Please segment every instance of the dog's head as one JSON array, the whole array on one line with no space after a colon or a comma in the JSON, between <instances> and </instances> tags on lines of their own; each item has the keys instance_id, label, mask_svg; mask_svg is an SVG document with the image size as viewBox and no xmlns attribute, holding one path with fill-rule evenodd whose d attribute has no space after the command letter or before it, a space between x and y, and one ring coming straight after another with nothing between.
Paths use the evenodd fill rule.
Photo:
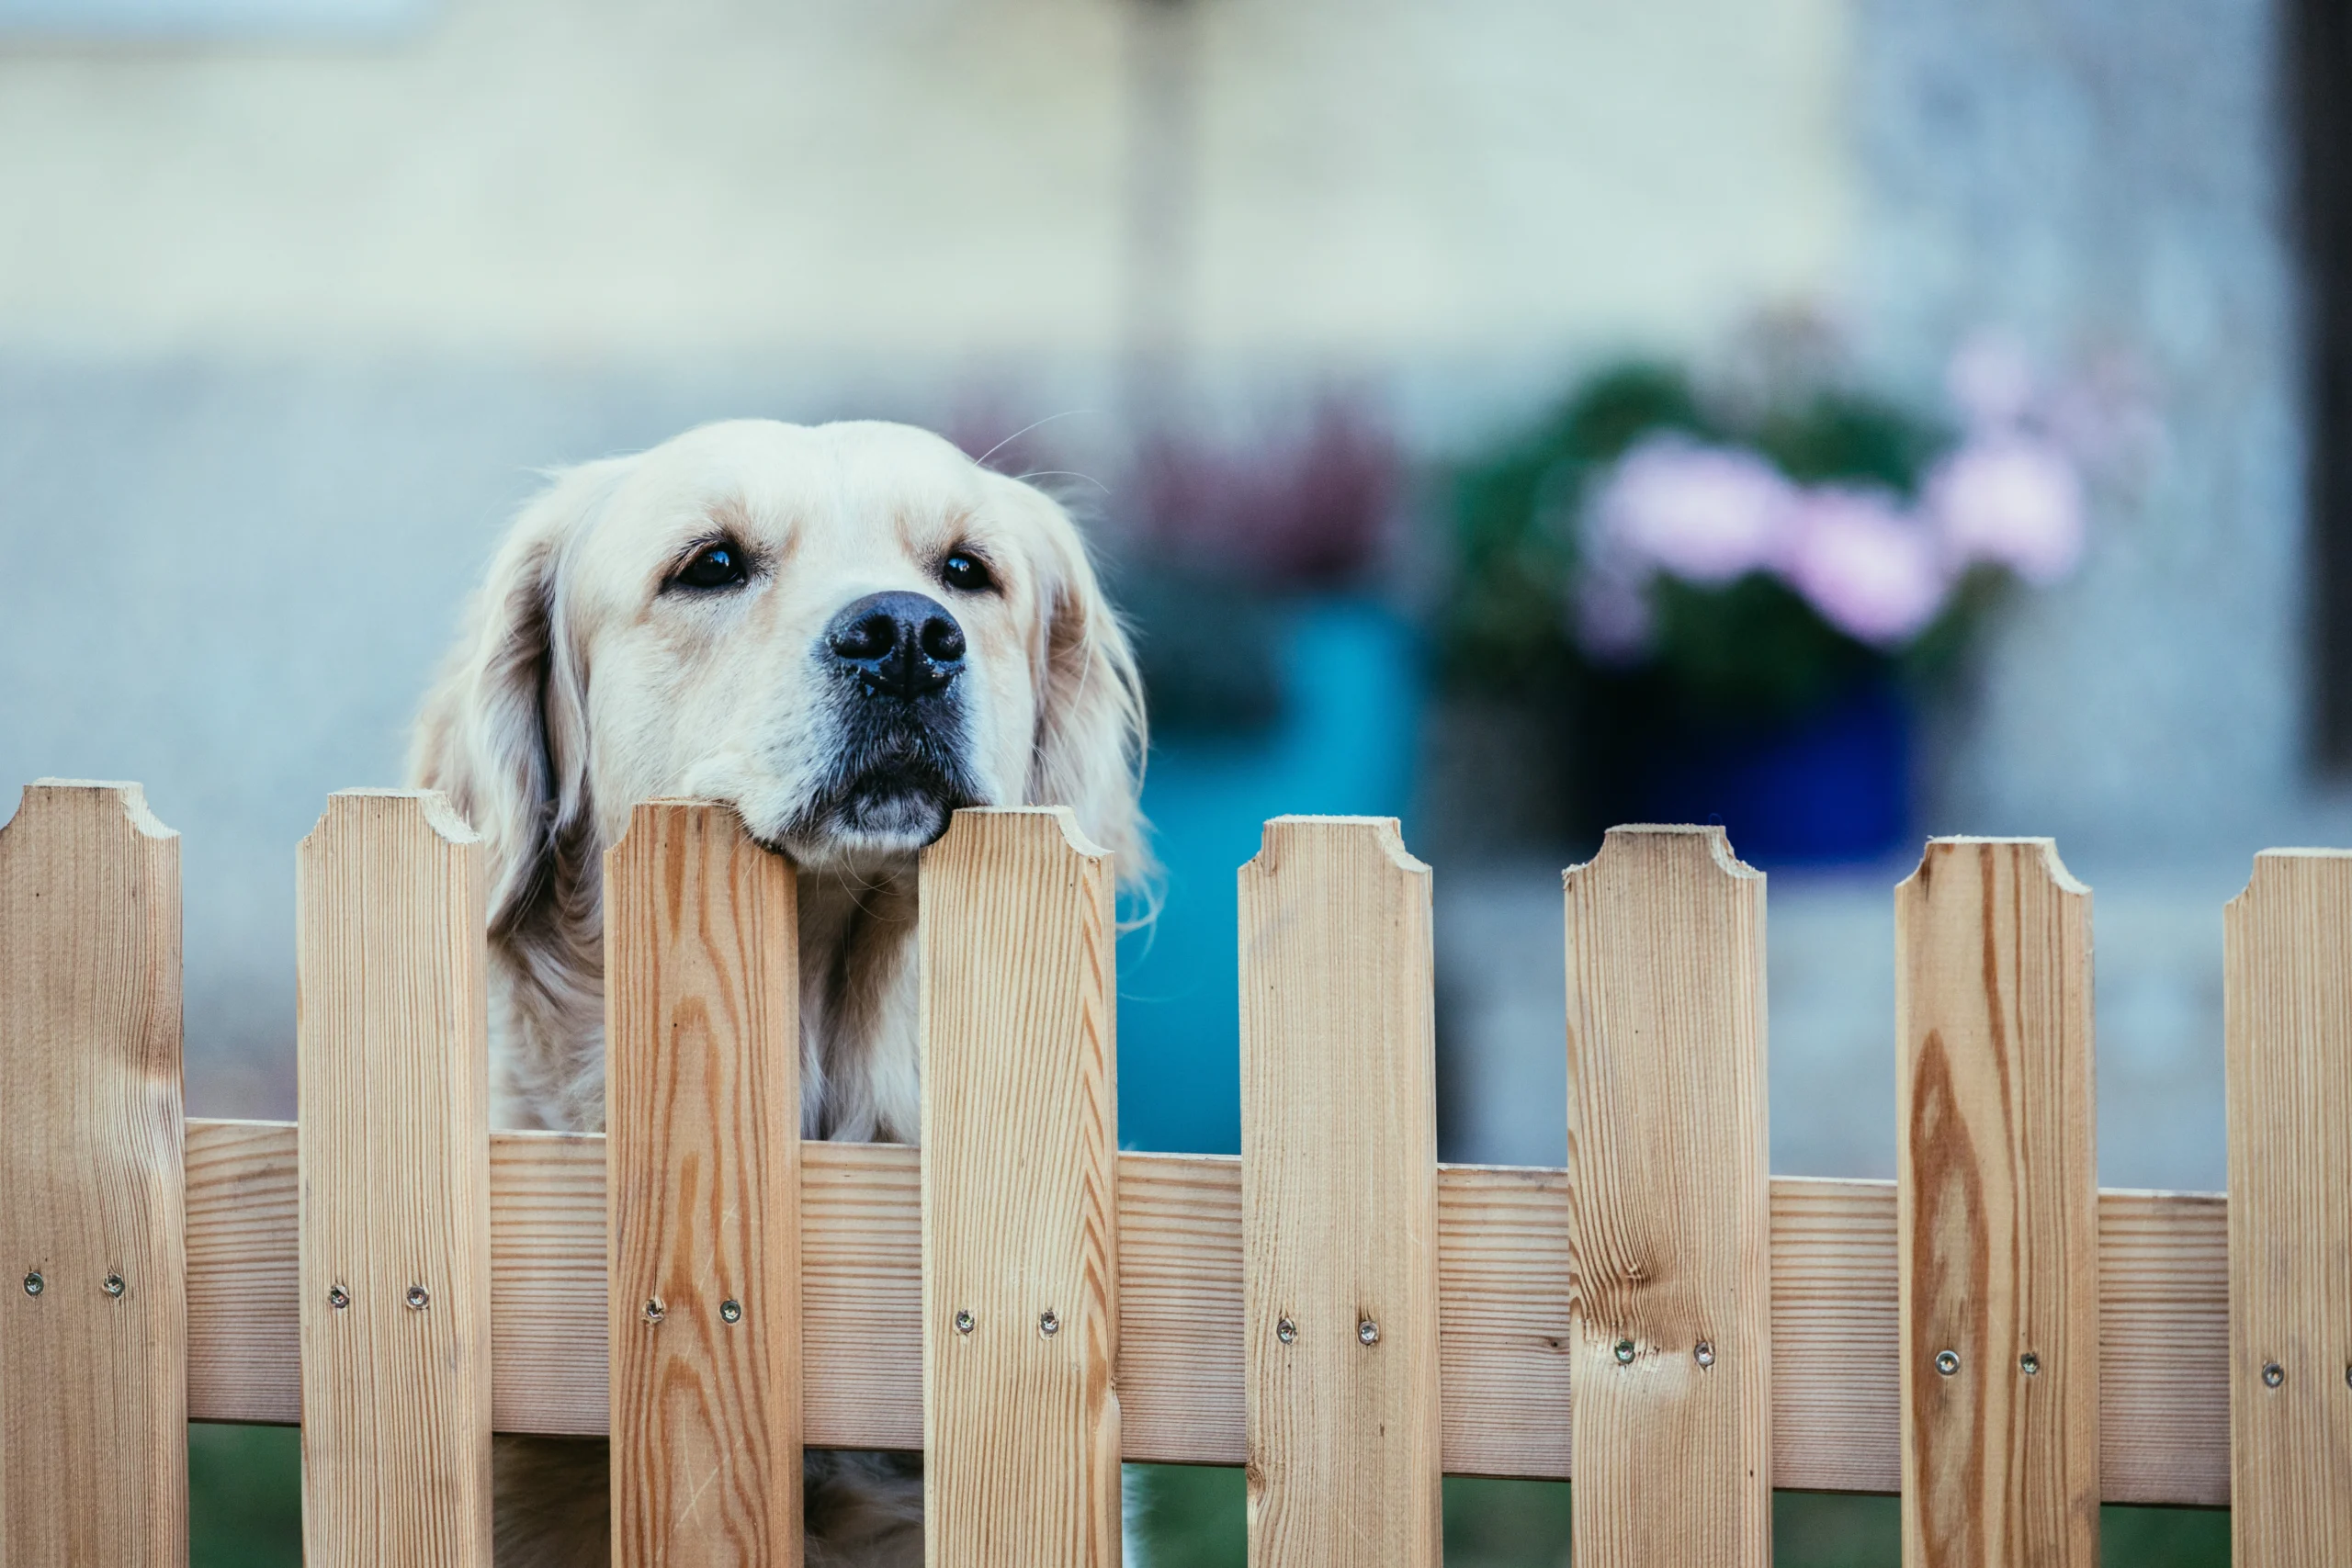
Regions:
<instances>
[{"instance_id":1,"label":"dog's head","mask_svg":"<svg viewBox=\"0 0 2352 1568\"><path fill-rule=\"evenodd\" d=\"M507 927L582 873L593 886L594 852L618 839L633 802L657 796L700 796L731 804L752 834L807 867L863 878L902 869L963 805L1064 804L1132 877L1145 859L1136 796L1143 716L1133 657L1068 515L1040 491L981 467L936 435L885 423L803 427L748 420L703 427L643 454L570 469L524 511L495 561L467 639L420 721L413 773L450 795L489 842L493 929Z\"/></svg>"}]
</instances>

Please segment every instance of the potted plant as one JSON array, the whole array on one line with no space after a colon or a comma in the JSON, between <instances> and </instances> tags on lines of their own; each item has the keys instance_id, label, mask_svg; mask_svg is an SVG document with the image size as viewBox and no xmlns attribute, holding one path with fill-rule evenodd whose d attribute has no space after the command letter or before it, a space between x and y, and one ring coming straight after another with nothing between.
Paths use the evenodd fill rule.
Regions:
<instances>
[{"instance_id":1,"label":"potted plant","mask_svg":"<svg viewBox=\"0 0 2352 1568\"><path fill-rule=\"evenodd\" d=\"M1837 863L1880 858L1906 839L1913 815L1914 713L1918 691L1954 661L1984 612L2013 583L2051 584L2073 570L2085 542L2082 481L2072 453L2038 412L2031 382L2015 354L1977 345L1954 363L1955 420L1930 420L1881 398L1822 381L1740 400L1704 398L1687 373L1657 364L1617 365L1587 380L1549 421L1457 475L1454 585L1439 622L1442 679L1453 691L1509 691L1566 723L1583 833L1622 820L1721 820L1744 855L1770 863Z\"/></svg>"}]
</instances>

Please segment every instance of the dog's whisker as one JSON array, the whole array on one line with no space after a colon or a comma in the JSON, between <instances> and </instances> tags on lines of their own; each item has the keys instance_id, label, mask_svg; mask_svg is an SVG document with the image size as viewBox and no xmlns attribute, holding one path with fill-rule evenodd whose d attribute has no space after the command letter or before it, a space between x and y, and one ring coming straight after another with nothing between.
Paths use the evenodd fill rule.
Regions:
<instances>
[{"instance_id":1,"label":"dog's whisker","mask_svg":"<svg viewBox=\"0 0 2352 1568\"><path fill-rule=\"evenodd\" d=\"M1064 477L1082 480L1094 486L1108 499L1114 493L1108 485L1090 475L1073 470L1033 470L1016 477L1024 483L1042 478Z\"/></svg>"},{"instance_id":2,"label":"dog's whisker","mask_svg":"<svg viewBox=\"0 0 2352 1568\"><path fill-rule=\"evenodd\" d=\"M984 468L994 455L1007 446L1047 423L1095 411L1082 408L1061 411L1037 420L997 442L988 451L973 460Z\"/></svg>"}]
</instances>

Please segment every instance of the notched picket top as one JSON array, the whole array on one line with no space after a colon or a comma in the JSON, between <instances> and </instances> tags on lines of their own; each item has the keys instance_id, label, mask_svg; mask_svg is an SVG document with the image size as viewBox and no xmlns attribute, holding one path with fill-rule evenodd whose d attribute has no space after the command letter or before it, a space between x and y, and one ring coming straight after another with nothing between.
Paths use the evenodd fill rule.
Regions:
<instances>
[{"instance_id":1,"label":"notched picket top","mask_svg":"<svg viewBox=\"0 0 2352 1568\"><path fill-rule=\"evenodd\" d=\"M441 791L425 789L363 788L334 792L310 834L301 840L301 849L330 847L330 829L338 823L363 819L389 823L413 818L450 846L472 845L482 841L473 827Z\"/></svg>"},{"instance_id":2,"label":"notched picket top","mask_svg":"<svg viewBox=\"0 0 2352 1568\"><path fill-rule=\"evenodd\" d=\"M489 1568L491 1512L490 1438L492 1417L485 853L481 840L438 792L368 790L335 794L297 853L298 1094L300 1110L299 1266L306 1561L321 1568L401 1562L451 1568Z\"/></svg>"},{"instance_id":3,"label":"notched picket top","mask_svg":"<svg viewBox=\"0 0 2352 1568\"><path fill-rule=\"evenodd\" d=\"M30 826L52 819L55 812L85 810L87 798L93 795L110 796L124 823L140 837L152 840L175 840L180 835L155 817L145 799L143 785L136 782L41 777L23 788L17 810L0 828L0 839L21 824Z\"/></svg>"},{"instance_id":4,"label":"notched picket top","mask_svg":"<svg viewBox=\"0 0 2352 1568\"><path fill-rule=\"evenodd\" d=\"M29 786L0 835L0 1562L185 1564L187 1550L187 1356L185 1170L181 1099L181 905L178 837L153 816L137 784L44 779Z\"/></svg>"},{"instance_id":5,"label":"notched picket top","mask_svg":"<svg viewBox=\"0 0 2352 1568\"><path fill-rule=\"evenodd\" d=\"M1904 1520L1906 1557L1923 1562L2029 1561L2056 1568L2096 1568L2101 1436L2100 1340L2089 890L2065 871L2052 840L1968 837L1931 840L1917 870L1896 888Z\"/></svg>"},{"instance_id":6,"label":"notched picket top","mask_svg":"<svg viewBox=\"0 0 2352 1568\"><path fill-rule=\"evenodd\" d=\"M803 1411L800 1080L796 875L787 860L753 841L732 809L718 803L672 799L640 803L605 859L607 1254L613 1553L616 1564L743 1560L790 1568L801 1556Z\"/></svg>"},{"instance_id":7,"label":"notched picket top","mask_svg":"<svg viewBox=\"0 0 2352 1568\"><path fill-rule=\"evenodd\" d=\"M1564 874L1567 990L1570 1298L1575 1397L1569 1412L1579 1483L1573 1555L1594 1568L1675 1560L1759 1568L1770 1559L1771 1456L1770 1214L1765 1138L1764 875L1736 859L1721 828L1644 826L1611 829L1596 858Z\"/></svg>"},{"instance_id":8,"label":"notched picket top","mask_svg":"<svg viewBox=\"0 0 2352 1568\"><path fill-rule=\"evenodd\" d=\"M2228 1373L2232 1406L2233 1562L2247 1568L2352 1561L2352 1269L2346 1269L2346 1236L2352 1236L2352 851L2278 849L2256 856L2246 889L2224 908L2231 1325Z\"/></svg>"},{"instance_id":9,"label":"notched picket top","mask_svg":"<svg viewBox=\"0 0 2352 1568\"><path fill-rule=\"evenodd\" d=\"M921 863L922 1150L925 1532L933 1568L1115 1567L1119 1558L1121 1417L1115 1378L1119 1339L1113 859L1083 835L1067 807L960 810ZM1001 1478L1014 1473L1032 1480L1010 1496Z\"/></svg>"},{"instance_id":10,"label":"notched picket top","mask_svg":"<svg viewBox=\"0 0 2352 1568\"><path fill-rule=\"evenodd\" d=\"M1260 852L1238 873L1241 993L1243 1318L1251 1562L1266 1568L1434 1568L1442 1553L1439 1281L1430 869L1407 852L1395 818L1282 817L1264 824Z\"/></svg>"}]
</instances>

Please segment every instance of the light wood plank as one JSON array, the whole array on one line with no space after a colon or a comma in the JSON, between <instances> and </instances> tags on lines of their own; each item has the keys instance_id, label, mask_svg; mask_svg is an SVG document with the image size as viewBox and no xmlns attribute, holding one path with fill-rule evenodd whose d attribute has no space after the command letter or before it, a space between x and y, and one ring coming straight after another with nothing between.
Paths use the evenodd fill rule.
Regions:
<instances>
[{"instance_id":1,"label":"light wood plank","mask_svg":"<svg viewBox=\"0 0 2352 1568\"><path fill-rule=\"evenodd\" d=\"M298 854L300 1268L305 1562L317 1568L391 1563L489 1568L492 1406L485 898L481 842L444 798L434 792L354 791L336 794Z\"/></svg>"},{"instance_id":2,"label":"light wood plank","mask_svg":"<svg viewBox=\"0 0 2352 1568\"><path fill-rule=\"evenodd\" d=\"M1069 811L1057 808L961 811L922 862L922 1170L926 1561L933 1568L1115 1568L1120 1560L1120 1410L1113 1379L1119 1351L1112 861L1081 838Z\"/></svg>"},{"instance_id":3,"label":"light wood plank","mask_svg":"<svg viewBox=\"0 0 2352 1568\"><path fill-rule=\"evenodd\" d=\"M2352 1562L2352 852L2275 850L2257 856L2247 889L2225 909L2225 1012L2230 1213L2233 1562L2240 1568Z\"/></svg>"},{"instance_id":4,"label":"light wood plank","mask_svg":"<svg viewBox=\"0 0 2352 1568\"><path fill-rule=\"evenodd\" d=\"M1678 1562L1762 1568L1770 1562L1770 1215L1766 1158L1764 877L1735 860L1720 829L1628 828L1611 829L1596 860L1566 873L1570 1209L1573 1441L1579 1466L1571 1551L1580 1568Z\"/></svg>"},{"instance_id":5,"label":"light wood plank","mask_svg":"<svg viewBox=\"0 0 2352 1568\"><path fill-rule=\"evenodd\" d=\"M664 800L636 806L626 834L605 855L607 1180L614 1562L628 1568L667 1563L797 1565L802 1560L801 1482L798 1001L794 874L785 860L752 842L729 807Z\"/></svg>"},{"instance_id":6,"label":"light wood plank","mask_svg":"<svg viewBox=\"0 0 2352 1568\"><path fill-rule=\"evenodd\" d=\"M1438 1206L1444 1461L1447 1473L1567 1478L1568 1184L1562 1169L1441 1165ZM2219 1196L2109 1190L2101 1194L2102 1495L2110 1502L2226 1505L2229 1495L2226 1202ZM1894 1493L1899 1484L1896 1200L1894 1182L1779 1178L1773 1181L1774 1484L1792 1489ZM1119 1157L1121 1351L1118 1377L1126 1458L1139 1461L1239 1465L1246 1459L1240 1174L1237 1158L1127 1153ZM912 1147L808 1143L803 1145L804 1426L812 1446L914 1450L922 1444L919 1155ZM492 1134L493 1324L498 1430L585 1435L607 1432L603 1137L502 1131ZM299 1418L292 1124L195 1120L188 1125L191 1413L195 1419L291 1423Z\"/></svg>"},{"instance_id":7,"label":"light wood plank","mask_svg":"<svg viewBox=\"0 0 2352 1568\"><path fill-rule=\"evenodd\" d=\"M2101 1501L2225 1506L2230 1503L2229 1455L2227 1203L2221 1195L2105 1190L2099 1196L2099 1248L2101 1369Z\"/></svg>"},{"instance_id":8,"label":"light wood plank","mask_svg":"<svg viewBox=\"0 0 2352 1568\"><path fill-rule=\"evenodd\" d=\"M150 815L139 785L43 780L27 788L16 815L0 831L0 1563L184 1564L187 1557L185 1212L181 1083L181 905L177 836Z\"/></svg>"},{"instance_id":9,"label":"light wood plank","mask_svg":"<svg viewBox=\"0 0 2352 1568\"><path fill-rule=\"evenodd\" d=\"M1442 1555L1430 872L1407 853L1395 819L1282 817L1265 823L1260 853L1238 872L1244 1266L1250 1562L1259 1568L1434 1568Z\"/></svg>"},{"instance_id":10,"label":"light wood plank","mask_svg":"<svg viewBox=\"0 0 2352 1568\"><path fill-rule=\"evenodd\" d=\"M1941 839L1929 841L1918 869L1895 889L1905 1555L1907 1563L2096 1568L2098 1560L2099 1365L2090 895L2064 871L2051 840Z\"/></svg>"}]
</instances>

